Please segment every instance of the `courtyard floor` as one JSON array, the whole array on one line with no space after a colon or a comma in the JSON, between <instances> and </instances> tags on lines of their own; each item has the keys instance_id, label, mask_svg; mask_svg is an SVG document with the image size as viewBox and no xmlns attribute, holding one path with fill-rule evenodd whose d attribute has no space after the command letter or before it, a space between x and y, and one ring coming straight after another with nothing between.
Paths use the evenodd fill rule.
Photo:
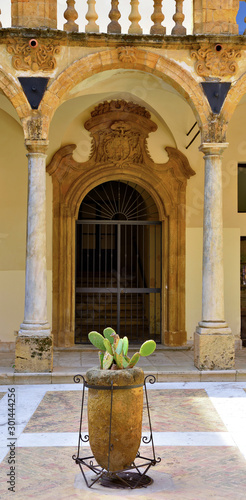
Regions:
<instances>
[{"instance_id":1,"label":"courtyard floor","mask_svg":"<svg viewBox=\"0 0 246 500\"><path fill-rule=\"evenodd\" d=\"M169 349L158 345L156 350L151 356L144 358L140 358L138 365L144 370L145 374L154 374L159 382L184 382L234 381L239 382L246 381L246 348L236 351L235 368L231 370L213 370L199 371L194 365L194 351L191 349ZM0 390L2 385L11 384L42 384L73 383L73 376L77 373L85 374L88 369L99 364L97 349L88 346L80 347L76 347L66 349L58 348L54 349L54 360L52 373L41 373L37 374L15 373L14 368L14 351L8 351L6 352L0 351ZM130 349L131 355L138 350L139 346Z\"/></svg>"},{"instance_id":2,"label":"courtyard floor","mask_svg":"<svg viewBox=\"0 0 246 500\"><path fill-rule=\"evenodd\" d=\"M0 386L0 499L13 498L17 500L36 499L53 500L74 499L93 500L131 498L146 500L160 499L179 500L200 500L217 499L244 500L246 488L246 434L245 430L246 408L246 381L234 382L215 381L211 382L197 381L159 382L147 385L156 455L162 461L148 471L148 475L154 480L149 487L135 490L114 490L95 484L90 490L85 486L79 467L72 458L77 449L81 399L81 384L68 383L64 384L4 385ZM151 456L149 445L142 444L141 449L143 456ZM143 433L148 433L146 410L144 407ZM90 452L89 447L84 446L81 450L80 456L88 456ZM11 487L10 479L14 485L14 492L7 489ZM87 431L85 422L82 432Z\"/></svg>"}]
</instances>

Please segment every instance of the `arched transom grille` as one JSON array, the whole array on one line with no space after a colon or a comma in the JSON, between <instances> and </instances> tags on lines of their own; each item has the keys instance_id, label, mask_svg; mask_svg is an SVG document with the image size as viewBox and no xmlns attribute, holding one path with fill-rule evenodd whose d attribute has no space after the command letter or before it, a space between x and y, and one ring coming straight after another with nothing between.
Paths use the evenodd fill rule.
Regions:
<instances>
[{"instance_id":1,"label":"arched transom grille","mask_svg":"<svg viewBox=\"0 0 246 500\"><path fill-rule=\"evenodd\" d=\"M96 187L88 193L81 204L78 216L78 220L94 219L95 220L124 220L128 221L139 220L157 220L159 219L157 207L152 198L146 190L129 182L115 181L108 181Z\"/></svg>"}]
</instances>

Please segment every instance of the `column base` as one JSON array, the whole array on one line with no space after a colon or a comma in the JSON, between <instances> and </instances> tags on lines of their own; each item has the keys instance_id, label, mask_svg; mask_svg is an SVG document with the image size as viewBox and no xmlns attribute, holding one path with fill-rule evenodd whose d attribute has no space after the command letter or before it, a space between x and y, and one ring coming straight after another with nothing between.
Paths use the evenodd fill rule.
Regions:
<instances>
[{"instance_id":1,"label":"column base","mask_svg":"<svg viewBox=\"0 0 246 500\"><path fill-rule=\"evenodd\" d=\"M200 370L217 370L234 369L235 363L235 339L226 323L224 323L224 329L221 325L217 329L214 325L210 328L203 326L205 322L201 322L197 328L194 337L194 365Z\"/></svg>"},{"instance_id":2,"label":"column base","mask_svg":"<svg viewBox=\"0 0 246 500\"><path fill-rule=\"evenodd\" d=\"M165 331L164 338L164 345L167 346L173 347L177 347L181 346L186 345L187 341L187 332L185 331L173 331L175 332L169 331Z\"/></svg>"},{"instance_id":3,"label":"column base","mask_svg":"<svg viewBox=\"0 0 246 500\"><path fill-rule=\"evenodd\" d=\"M44 328L44 330L37 329L36 331L28 331L24 333L22 328L19 332L16 340L15 351L15 372L22 373L43 373L51 372L53 368L53 343L52 336L49 329Z\"/></svg>"}]
</instances>

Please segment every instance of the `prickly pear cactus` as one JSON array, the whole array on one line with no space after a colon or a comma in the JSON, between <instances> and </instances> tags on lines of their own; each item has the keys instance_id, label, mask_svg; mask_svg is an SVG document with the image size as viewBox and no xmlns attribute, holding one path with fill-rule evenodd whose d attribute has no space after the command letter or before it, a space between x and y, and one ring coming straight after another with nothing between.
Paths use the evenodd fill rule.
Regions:
<instances>
[{"instance_id":1,"label":"prickly pear cactus","mask_svg":"<svg viewBox=\"0 0 246 500\"><path fill-rule=\"evenodd\" d=\"M127 356L129 345L128 338L125 336L122 340L111 327L106 327L103 332L103 335L95 331L90 332L88 336L91 343L100 350L99 354L100 368L105 370L110 369L122 369L133 368L139 360L141 356L147 356L153 353L156 348L156 344L154 340L149 340L143 343L139 351L134 354L131 359Z\"/></svg>"}]
</instances>

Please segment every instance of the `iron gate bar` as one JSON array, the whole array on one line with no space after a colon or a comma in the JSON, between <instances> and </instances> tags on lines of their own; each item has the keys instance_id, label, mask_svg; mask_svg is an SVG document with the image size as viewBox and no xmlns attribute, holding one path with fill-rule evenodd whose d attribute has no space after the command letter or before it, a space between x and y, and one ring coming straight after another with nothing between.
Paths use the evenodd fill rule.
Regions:
<instances>
[{"instance_id":1,"label":"iron gate bar","mask_svg":"<svg viewBox=\"0 0 246 500\"><path fill-rule=\"evenodd\" d=\"M87 293L85 292L92 293L111 293L117 294L118 292L121 293L159 293L161 292L161 288L114 288L94 288L90 287L82 288L76 287L76 291L79 293Z\"/></svg>"},{"instance_id":2,"label":"iron gate bar","mask_svg":"<svg viewBox=\"0 0 246 500\"><path fill-rule=\"evenodd\" d=\"M118 326L119 324L120 326L120 308L121 310L120 295L121 291L120 286L120 271L119 273L120 268L121 254L120 250L121 238L121 233L120 226L121 225L117 224L117 270L117 328L119 329ZM120 331L119 331L119 335L120 335Z\"/></svg>"},{"instance_id":3,"label":"iron gate bar","mask_svg":"<svg viewBox=\"0 0 246 500\"><path fill-rule=\"evenodd\" d=\"M160 274L157 275L157 264L156 260L162 253L162 240L161 235L162 225L160 221L105 220L85 219L76 221L77 231L77 240L81 246L80 270L76 271L76 283L83 285L75 287L76 297L76 304L80 303L80 309L76 310L76 342L82 343L86 340L89 329L105 327L111 317L111 325L116 329L113 313L116 313L117 331L120 336L120 329L125 330L125 334L137 341L150 336L160 342L161 306L161 287L146 287L147 281L154 280L155 284L162 282L161 275L162 270L160 265ZM130 278L132 284L134 279L137 286L133 287L127 286ZM147 227L154 227L154 234L151 229L147 231ZM114 306L114 296L117 303L117 310ZM113 286L114 274L116 278L116 285ZM142 338L139 338L139 326L141 330ZM103 308L104 310L104 319L105 325L103 325ZM151 256L151 251L153 255L153 266ZM126 286L122 288L122 281ZM81 232L77 229L83 227ZM130 227L130 232L126 230ZM106 295L111 295L111 299Z\"/></svg>"},{"instance_id":4,"label":"iron gate bar","mask_svg":"<svg viewBox=\"0 0 246 500\"><path fill-rule=\"evenodd\" d=\"M161 221L148 221L120 220L104 220L90 219L86 220L82 219L84 220L77 220L76 223L78 225L82 225L86 224L93 225L127 225L132 226L134 225L139 226L144 225L142 226L151 225L160 225L161 227Z\"/></svg>"}]
</instances>

